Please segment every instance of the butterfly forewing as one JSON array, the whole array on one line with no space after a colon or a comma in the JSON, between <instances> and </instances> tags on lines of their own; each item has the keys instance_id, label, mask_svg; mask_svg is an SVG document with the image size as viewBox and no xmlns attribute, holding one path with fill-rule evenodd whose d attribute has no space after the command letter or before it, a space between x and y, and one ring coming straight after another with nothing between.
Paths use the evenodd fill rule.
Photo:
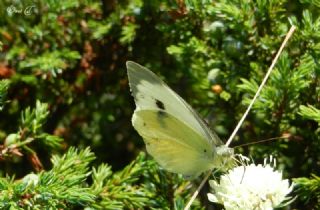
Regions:
<instances>
[{"instance_id":1,"label":"butterfly forewing","mask_svg":"<svg viewBox=\"0 0 320 210\"><path fill-rule=\"evenodd\" d=\"M157 76L152 72L146 68L132 61L128 61L127 64L128 74L130 87L133 95L135 99L137 110L141 109L154 110L162 110L170 114L180 120L184 122L207 140L207 141L211 142L212 146L223 144L218 137L208 128L198 115L184 100L173 91Z\"/></svg>"},{"instance_id":2,"label":"butterfly forewing","mask_svg":"<svg viewBox=\"0 0 320 210\"><path fill-rule=\"evenodd\" d=\"M209 142L207 141L183 122L177 119L168 113L152 110L139 110L134 113L132 121L135 128L145 141L147 150L163 168L173 172L182 174L186 176L196 176L201 173L210 169L213 167L215 153Z\"/></svg>"}]
</instances>

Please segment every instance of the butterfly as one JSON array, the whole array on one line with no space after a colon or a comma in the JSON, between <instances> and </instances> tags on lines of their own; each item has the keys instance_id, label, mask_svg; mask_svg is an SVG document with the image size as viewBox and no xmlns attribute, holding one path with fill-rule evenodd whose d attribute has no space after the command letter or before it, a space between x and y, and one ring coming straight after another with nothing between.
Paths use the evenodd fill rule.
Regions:
<instances>
[{"instance_id":1,"label":"butterfly","mask_svg":"<svg viewBox=\"0 0 320 210\"><path fill-rule=\"evenodd\" d=\"M230 159L233 154L233 149L225 146L216 134L211 131L189 104L171 89L157 76L150 70L132 61L126 63L130 89L135 100L136 108L132 117L132 122L133 126L145 142L147 152L165 169L171 172L178 173L190 178L194 178L205 172L214 168L220 168Z\"/></svg>"}]
</instances>

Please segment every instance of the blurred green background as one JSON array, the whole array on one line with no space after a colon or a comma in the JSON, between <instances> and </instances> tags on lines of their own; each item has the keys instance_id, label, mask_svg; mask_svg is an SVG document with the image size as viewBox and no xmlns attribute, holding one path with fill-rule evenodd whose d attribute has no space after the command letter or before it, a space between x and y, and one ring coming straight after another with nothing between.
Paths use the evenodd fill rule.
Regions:
<instances>
[{"instance_id":1,"label":"blurred green background","mask_svg":"<svg viewBox=\"0 0 320 210\"><path fill-rule=\"evenodd\" d=\"M131 124L131 117L135 106L129 90L125 61L131 60L147 67L153 71L198 111L223 141L228 138L254 94L291 24L297 25L297 30L282 55L268 83L231 146L282 136L287 138L238 148L237 152L252 157L257 163L270 155L277 157L279 169L283 170L286 178L308 177L320 174L320 141L319 134L320 112L319 67L320 49L320 21L319 16L320 2L308 0L292 1L287 0L271 1L259 0L253 1L239 0L223 1L170 0L160 1L135 0L127 1L116 0L100 1L95 0L33 1L15 1L1 0L0 5L0 77L10 83L1 87L8 90L6 96L1 96L0 131L1 149L5 148L9 134L19 133L19 138L15 141L26 142L24 134L27 125L20 114L28 107L35 108L37 100L48 104L49 113L40 128L48 137L38 136L39 141L33 141L1 158L0 169L2 176L15 174L18 179L38 168L51 169L50 158L52 154L63 154L71 145L81 149L89 146L97 157L93 164L109 163L115 171L120 170L136 157L144 147L142 139L134 130ZM298 198L293 205L316 208L319 197L307 195L306 199ZM314 191L319 196L320 187Z\"/></svg>"}]
</instances>

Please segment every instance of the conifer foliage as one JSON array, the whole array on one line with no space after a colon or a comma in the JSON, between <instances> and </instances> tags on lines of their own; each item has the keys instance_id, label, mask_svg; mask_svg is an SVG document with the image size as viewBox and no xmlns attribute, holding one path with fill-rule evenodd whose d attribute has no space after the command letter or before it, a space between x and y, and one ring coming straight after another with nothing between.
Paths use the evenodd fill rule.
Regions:
<instances>
[{"instance_id":1,"label":"conifer foliage","mask_svg":"<svg viewBox=\"0 0 320 210\"><path fill-rule=\"evenodd\" d=\"M181 175L171 174L162 169L147 155L143 152L144 146L140 136L132 129L131 116L134 109L133 99L130 95L125 66L126 60L133 60L149 68L162 78L195 108L222 140L226 140L254 95L278 48L291 25L295 25L297 30L279 60L273 73L231 146L235 146L269 138L282 137L278 140L237 148L235 152L253 157L257 162L272 154L277 160L277 166L295 186L291 196L296 197L290 208L305 209L319 209L320 199L320 2L315 0L288 1L242 0L167 0L163 1L133 0L112 0L106 1L90 0L38 1L2 0L0 6L0 209L183 209L198 182L184 179ZM206 195L209 189L204 189L191 209L212 209L214 204L208 202Z\"/></svg>"}]
</instances>

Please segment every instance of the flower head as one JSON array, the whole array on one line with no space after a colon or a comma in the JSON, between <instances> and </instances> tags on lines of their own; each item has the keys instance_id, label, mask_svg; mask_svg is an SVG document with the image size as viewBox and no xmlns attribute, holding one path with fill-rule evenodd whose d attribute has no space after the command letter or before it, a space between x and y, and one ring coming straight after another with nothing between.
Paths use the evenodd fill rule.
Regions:
<instances>
[{"instance_id":1,"label":"flower head","mask_svg":"<svg viewBox=\"0 0 320 210\"><path fill-rule=\"evenodd\" d=\"M291 192L293 185L290 186L288 179L282 180L282 172L275 171L273 167L265 162L263 165L256 165L254 164L238 166L233 169L229 170L227 174L221 176L220 183L214 180L209 180L210 186L214 189L214 194L208 193L208 199L211 201L223 204L226 210L248 210L252 209L263 210L270 210L277 206L287 199L286 195ZM271 162L275 163L271 158Z\"/></svg>"}]
</instances>

